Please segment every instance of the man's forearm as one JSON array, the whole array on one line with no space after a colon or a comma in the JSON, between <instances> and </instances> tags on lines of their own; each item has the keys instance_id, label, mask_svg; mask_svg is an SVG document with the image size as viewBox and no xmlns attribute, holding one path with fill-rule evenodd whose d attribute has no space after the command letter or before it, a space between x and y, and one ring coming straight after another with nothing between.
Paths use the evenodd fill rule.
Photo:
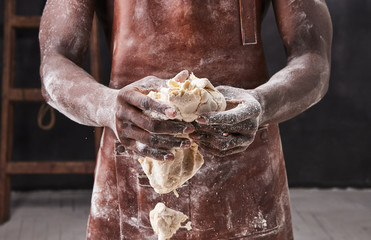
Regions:
<instances>
[{"instance_id":1,"label":"man's forearm","mask_svg":"<svg viewBox=\"0 0 371 240\"><path fill-rule=\"evenodd\" d=\"M328 59L315 53L308 53L291 60L286 67L277 73L266 83L253 90L252 93L262 105L262 112L260 120L260 124L275 123L281 122L289 119L301 113L319 101L325 94L328 88L328 83L330 71L330 65Z\"/></svg>"},{"instance_id":2,"label":"man's forearm","mask_svg":"<svg viewBox=\"0 0 371 240\"><path fill-rule=\"evenodd\" d=\"M111 89L99 83L80 67L62 55L55 54L43 57L43 59L40 71L42 79L42 91L47 103L71 119L81 124L92 126L106 127L115 128L115 106L118 90Z\"/></svg>"}]
</instances>

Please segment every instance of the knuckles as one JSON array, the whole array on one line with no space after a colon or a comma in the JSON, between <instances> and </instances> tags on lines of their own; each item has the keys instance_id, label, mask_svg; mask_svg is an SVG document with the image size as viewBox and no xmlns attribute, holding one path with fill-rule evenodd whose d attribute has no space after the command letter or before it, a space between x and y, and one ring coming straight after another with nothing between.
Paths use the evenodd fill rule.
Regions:
<instances>
[{"instance_id":1,"label":"knuckles","mask_svg":"<svg viewBox=\"0 0 371 240\"><path fill-rule=\"evenodd\" d=\"M125 87L121 89L118 94L118 101L120 102L124 102L122 101L126 102L131 94L132 94L132 90L131 87Z\"/></svg>"},{"instance_id":2,"label":"knuckles","mask_svg":"<svg viewBox=\"0 0 371 240\"><path fill-rule=\"evenodd\" d=\"M118 134L121 139L120 140L126 139L126 136L125 132L126 132L130 125L129 123L123 123L119 124L116 126Z\"/></svg>"},{"instance_id":3,"label":"knuckles","mask_svg":"<svg viewBox=\"0 0 371 240\"><path fill-rule=\"evenodd\" d=\"M116 110L115 117L120 120L119 122L125 119L126 114L125 113L122 108L123 108L122 106L118 106Z\"/></svg>"},{"instance_id":4,"label":"knuckles","mask_svg":"<svg viewBox=\"0 0 371 240\"><path fill-rule=\"evenodd\" d=\"M139 105L142 109L149 110L151 107L150 101L149 97L143 97L137 100Z\"/></svg>"}]
</instances>

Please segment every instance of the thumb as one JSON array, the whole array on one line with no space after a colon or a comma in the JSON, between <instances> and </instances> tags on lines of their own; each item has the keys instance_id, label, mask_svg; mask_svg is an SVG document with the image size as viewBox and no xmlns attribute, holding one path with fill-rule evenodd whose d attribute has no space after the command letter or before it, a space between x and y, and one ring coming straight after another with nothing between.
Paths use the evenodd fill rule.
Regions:
<instances>
[{"instance_id":1,"label":"thumb","mask_svg":"<svg viewBox=\"0 0 371 240\"><path fill-rule=\"evenodd\" d=\"M174 80L181 83L186 81L189 77L189 75L190 75L188 70L184 70L182 71L176 75L173 79Z\"/></svg>"}]
</instances>

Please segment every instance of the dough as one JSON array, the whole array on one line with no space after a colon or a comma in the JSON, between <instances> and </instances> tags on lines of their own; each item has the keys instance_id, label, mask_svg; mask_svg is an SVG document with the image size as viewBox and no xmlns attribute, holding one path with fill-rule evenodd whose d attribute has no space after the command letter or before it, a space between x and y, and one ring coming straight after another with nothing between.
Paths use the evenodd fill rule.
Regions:
<instances>
[{"instance_id":1,"label":"dough","mask_svg":"<svg viewBox=\"0 0 371 240\"><path fill-rule=\"evenodd\" d=\"M224 96L217 90L214 87L207 78L198 78L192 73L186 81L181 83L176 81L173 79L169 80L168 84L168 88L162 88L159 93L151 91L148 96L161 101L169 102L176 107L177 113L175 119L190 122L196 120L201 113L217 111L224 111L226 107L226 102ZM156 118L167 119L163 114L162 116L157 113L151 112L150 115Z\"/></svg>"},{"instance_id":2,"label":"dough","mask_svg":"<svg viewBox=\"0 0 371 240\"><path fill-rule=\"evenodd\" d=\"M191 140L191 147L188 149L178 149L172 150L175 157L173 161L159 161L152 159L148 157L139 159L143 169L150 181L151 185L157 193L164 194L168 193L175 190L180 187L198 171L204 162L203 157L198 150L198 145Z\"/></svg>"},{"instance_id":3,"label":"dough","mask_svg":"<svg viewBox=\"0 0 371 240\"><path fill-rule=\"evenodd\" d=\"M181 223L185 222L188 218L187 216L180 212L166 207L163 203L157 203L156 207L150 212L150 219L151 225L155 232L158 236L158 240L163 240L171 238L176 232L180 228L186 228L187 230L191 230L191 222L188 222L185 226L181 226Z\"/></svg>"},{"instance_id":4,"label":"dough","mask_svg":"<svg viewBox=\"0 0 371 240\"><path fill-rule=\"evenodd\" d=\"M155 99L168 102L175 106L177 110L177 115L176 119L188 122L194 121L200 113L215 111L225 111L226 103L224 96L214 88L208 79L204 78L198 78L191 74L188 79L183 82L178 82L173 79L169 80L167 88L163 88L158 92L151 92L147 95ZM158 161L148 157L138 159L145 173L149 179L151 185L157 193L164 194L173 191L177 194L175 190L179 188L199 170L204 161L202 156L198 150L198 145L191 140L191 147L188 149L175 149L171 150L175 157L174 161ZM147 112L147 114L155 118L166 119L166 116L151 112ZM181 135L181 137L189 137L186 135Z\"/></svg>"}]
</instances>

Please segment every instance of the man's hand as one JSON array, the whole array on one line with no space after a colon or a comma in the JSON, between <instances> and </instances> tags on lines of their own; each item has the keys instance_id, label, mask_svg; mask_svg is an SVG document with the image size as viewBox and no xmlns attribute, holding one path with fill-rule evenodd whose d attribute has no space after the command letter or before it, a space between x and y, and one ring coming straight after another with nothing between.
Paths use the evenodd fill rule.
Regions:
<instances>
[{"instance_id":1,"label":"man's hand","mask_svg":"<svg viewBox=\"0 0 371 240\"><path fill-rule=\"evenodd\" d=\"M190 148L190 141L186 138L174 137L174 135L187 133L188 134L194 131L194 127L192 124L173 120L160 120L151 118L142 112L147 111L154 111L165 115L170 119L174 118L176 114L176 110L170 105L163 102L157 101L147 96L150 90L157 91L162 87L166 86L166 81L153 76L149 76L124 87L120 91L117 98L116 107L116 133L124 147L133 151L143 156L147 156L159 160L173 160L174 156L169 150L175 148ZM188 77L185 74L178 74L176 78ZM184 81L181 78L177 81Z\"/></svg>"},{"instance_id":2,"label":"man's hand","mask_svg":"<svg viewBox=\"0 0 371 240\"><path fill-rule=\"evenodd\" d=\"M248 90L226 86L218 86L217 88L225 97L227 101L227 111L202 114L197 121L196 125L196 131L189 135L201 148L210 153L219 156L225 156L241 152L247 149L254 139L257 130L259 125L259 118L261 114L261 107L259 102L251 94Z\"/></svg>"}]
</instances>

